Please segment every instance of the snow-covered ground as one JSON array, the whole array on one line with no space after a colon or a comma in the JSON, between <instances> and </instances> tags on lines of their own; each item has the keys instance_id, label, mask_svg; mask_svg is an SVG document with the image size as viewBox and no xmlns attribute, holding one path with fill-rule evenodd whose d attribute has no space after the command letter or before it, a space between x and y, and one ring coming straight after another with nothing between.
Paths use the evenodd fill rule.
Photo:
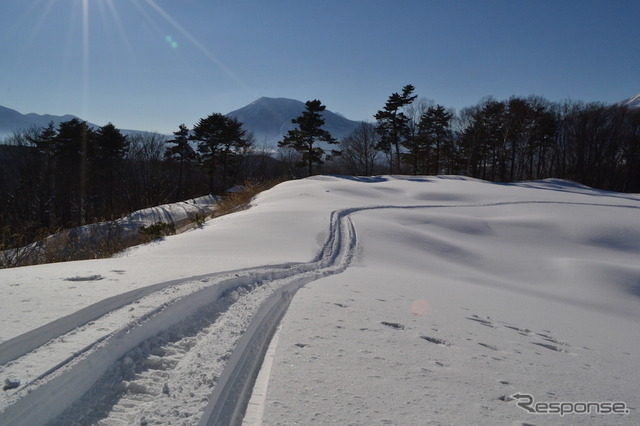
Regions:
<instances>
[{"instance_id":1,"label":"snow-covered ground","mask_svg":"<svg viewBox=\"0 0 640 426\"><path fill-rule=\"evenodd\" d=\"M258 196L250 209L210 221L202 228L130 250L116 258L0 270L1 307L0 314L0 378L20 385L1 394L0 424L169 424L196 424L209 418L226 419L230 409L217 403L229 395L242 395L234 387L257 372L235 347L262 353L281 314L264 306L284 307L301 285L286 311L251 400L245 424L638 424L640 345L640 195L598 191L569 182L553 180L515 184L496 184L460 177L390 177L356 178L320 176L284 183ZM620 402L626 414L588 414L533 414L523 408L532 396L536 403L565 402L563 410L583 408L575 402Z\"/></svg>"}]
</instances>

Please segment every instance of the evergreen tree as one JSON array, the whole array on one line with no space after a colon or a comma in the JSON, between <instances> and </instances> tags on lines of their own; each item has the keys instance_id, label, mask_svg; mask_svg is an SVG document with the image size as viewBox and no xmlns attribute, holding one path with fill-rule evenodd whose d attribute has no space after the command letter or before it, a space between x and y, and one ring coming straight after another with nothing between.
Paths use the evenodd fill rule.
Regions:
<instances>
[{"instance_id":1,"label":"evergreen tree","mask_svg":"<svg viewBox=\"0 0 640 426\"><path fill-rule=\"evenodd\" d=\"M230 173L230 166L234 166L234 158L244 152L248 148L249 143L245 136L245 132L242 128L242 124L234 118L229 118L219 113L215 113L205 118L200 120L193 129L193 135L191 139L197 141L200 155L201 164L207 171L209 178L209 189L212 194L214 191L214 180L218 167L222 167L221 183L224 187L226 180Z\"/></svg>"},{"instance_id":2,"label":"evergreen tree","mask_svg":"<svg viewBox=\"0 0 640 426\"><path fill-rule=\"evenodd\" d=\"M95 158L99 161L104 161L119 160L123 159L128 149L129 143L127 137L122 134L120 130L115 127L112 123L109 123L96 131L96 142Z\"/></svg>"},{"instance_id":3,"label":"evergreen tree","mask_svg":"<svg viewBox=\"0 0 640 426\"><path fill-rule=\"evenodd\" d=\"M390 158L391 173L393 173L393 158L395 153L395 172L400 173L400 147L408 133L408 127L409 119L401 110L410 104L416 99L417 95L412 96L413 91L415 90L414 86L409 84L403 87L402 94L394 93L390 96L383 110L378 111L374 116L378 122L376 130L380 136L380 141L377 147L388 154Z\"/></svg>"},{"instance_id":4,"label":"evergreen tree","mask_svg":"<svg viewBox=\"0 0 640 426\"><path fill-rule=\"evenodd\" d=\"M188 163L196 158L196 154L192 147L189 144L189 130L186 125L181 124L178 131L173 133L175 138L167 141L168 144L172 144L173 146L168 147L165 153L165 158L179 161L179 169L177 189L176 194L178 199L183 198L183 194L182 185L184 164Z\"/></svg>"},{"instance_id":5,"label":"evergreen tree","mask_svg":"<svg viewBox=\"0 0 640 426\"><path fill-rule=\"evenodd\" d=\"M419 136L420 140L424 141L424 145L431 154L432 166L428 168L427 174L439 174L443 158L449 159L453 152L451 144L452 141L450 127L450 121L453 114L440 105L436 105L428 108L420 118L419 129Z\"/></svg>"},{"instance_id":6,"label":"evergreen tree","mask_svg":"<svg viewBox=\"0 0 640 426\"><path fill-rule=\"evenodd\" d=\"M86 216L86 198L88 186L88 175L87 171L89 158L93 155L95 143L95 134L87 124L88 123L75 118L59 124L58 133L54 147L54 154L56 159L57 171L56 177L60 184L56 185L59 196L58 201L58 206L61 210L60 217L64 226L85 224Z\"/></svg>"},{"instance_id":7,"label":"evergreen tree","mask_svg":"<svg viewBox=\"0 0 640 426\"><path fill-rule=\"evenodd\" d=\"M53 154L57 136L57 131L55 128L53 121L50 121L47 127L43 128L39 131L35 137L27 136L27 139L36 146L37 150L47 156L52 156Z\"/></svg>"},{"instance_id":8,"label":"evergreen tree","mask_svg":"<svg viewBox=\"0 0 640 426\"><path fill-rule=\"evenodd\" d=\"M53 227L56 221L53 204L55 196L55 165L54 150L58 134L53 122L50 122L47 127L42 129L35 138L28 137L28 140L35 145L38 152L42 154L45 160L44 181L40 189L41 194L38 198L41 217L40 222L51 228Z\"/></svg>"},{"instance_id":9,"label":"evergreen tree","mask_svg":"<svg viewBox=\"0 0 640 426\"><path fill-rule=\"evenodd\" d=\"M91 205L94 209L92 218L103 217L112 218L123 212L117 206L118 192L120 188L119 184L122 172L122 161L129 147L129 140L111 122L96 131L95 136L95 148L89 171L89 176L92 182L92 189L89 200Z\"/></svg>"},{"instance_id":10,"label":"evergreen tree","mask_svg":"<svg viewBox=\"0 0 640 426\"><path fill-rule=\"evenodd\" d=\"M305 103L306 108L301 115L291 121L299 126L289 131L283 140L278 143L280 148L291 147L301 154L301 165L307 165L309 176L313 175L313 164L323 164L323 156L325 156L325 150L315 145L318 142L325 142L329 144L336 144L338 143L327 130L321 128L326 122L320 113L327 108L318 100L312 100ZM339 151L332 150L331 155L339 155Z\"/></svg>"}]
</instances>

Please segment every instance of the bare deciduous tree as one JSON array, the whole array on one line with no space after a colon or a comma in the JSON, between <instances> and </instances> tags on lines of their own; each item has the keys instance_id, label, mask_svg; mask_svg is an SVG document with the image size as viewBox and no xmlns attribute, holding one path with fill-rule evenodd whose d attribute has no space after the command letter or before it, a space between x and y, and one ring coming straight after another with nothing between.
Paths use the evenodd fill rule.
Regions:
<instances>
[{"instance_id":1,"label":"bare deciduous tree","mask_svg":"<svg viewBox=\"0 0 640 426\"><path fill-rule=\"evenodd\" d=\"M349 135L340 141L342 153L340 161L345 168L347 173L355 175L369 176L375 173L376 167L376 162L380 154L376 147L378 139L374 126L366 122L361 122L359 126Z\"/></svg>"}]
</instances>

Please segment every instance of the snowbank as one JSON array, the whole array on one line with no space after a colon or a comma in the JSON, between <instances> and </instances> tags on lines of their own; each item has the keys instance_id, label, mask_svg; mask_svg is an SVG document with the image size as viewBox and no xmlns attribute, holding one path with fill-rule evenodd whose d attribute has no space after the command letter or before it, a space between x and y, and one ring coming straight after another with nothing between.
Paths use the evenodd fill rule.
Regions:
<instances>
[{"instance_id":1,"label":"snowbank","mask_svg":"<svg viewBox=\"0 0 640 426\"><path fill-rule=\"evenodd\" d=\"M171 225L177 230L197 221L202 221L213 212L219 197L209 195L181 202L157 206L136 211L126 216L113 221L101 222L68 229L52 235L43 240L18 249L7 250L0 252L0 258L8 265L18 264L23 265L31 265L49 262L51 258L60 259L65 259L73 253L83 252L92 253L101 245L106 247L110 245L127 246L139 240L139 229L152 225L159 222Z\"/></svg>"}]
</instances>

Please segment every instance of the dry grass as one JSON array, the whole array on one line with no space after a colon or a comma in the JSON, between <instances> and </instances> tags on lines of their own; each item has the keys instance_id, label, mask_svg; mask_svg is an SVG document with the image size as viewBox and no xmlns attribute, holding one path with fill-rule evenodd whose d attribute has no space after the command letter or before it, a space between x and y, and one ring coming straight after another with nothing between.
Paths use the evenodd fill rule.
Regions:
<instances>
[{"instance_id":1,"label":"dry grass","mask_svg":"<svg viewBox=\"0 0 640 426\"><path fill-rule=\"evenodd\" d=\"M243 185L243 191L230 193L224 196L216 207L213 217L217 217L243 210L248 208L253 198L260 193L269 189L287 180L284 178L265 181L246 181Z\"/></svg>"}]
</instances>

